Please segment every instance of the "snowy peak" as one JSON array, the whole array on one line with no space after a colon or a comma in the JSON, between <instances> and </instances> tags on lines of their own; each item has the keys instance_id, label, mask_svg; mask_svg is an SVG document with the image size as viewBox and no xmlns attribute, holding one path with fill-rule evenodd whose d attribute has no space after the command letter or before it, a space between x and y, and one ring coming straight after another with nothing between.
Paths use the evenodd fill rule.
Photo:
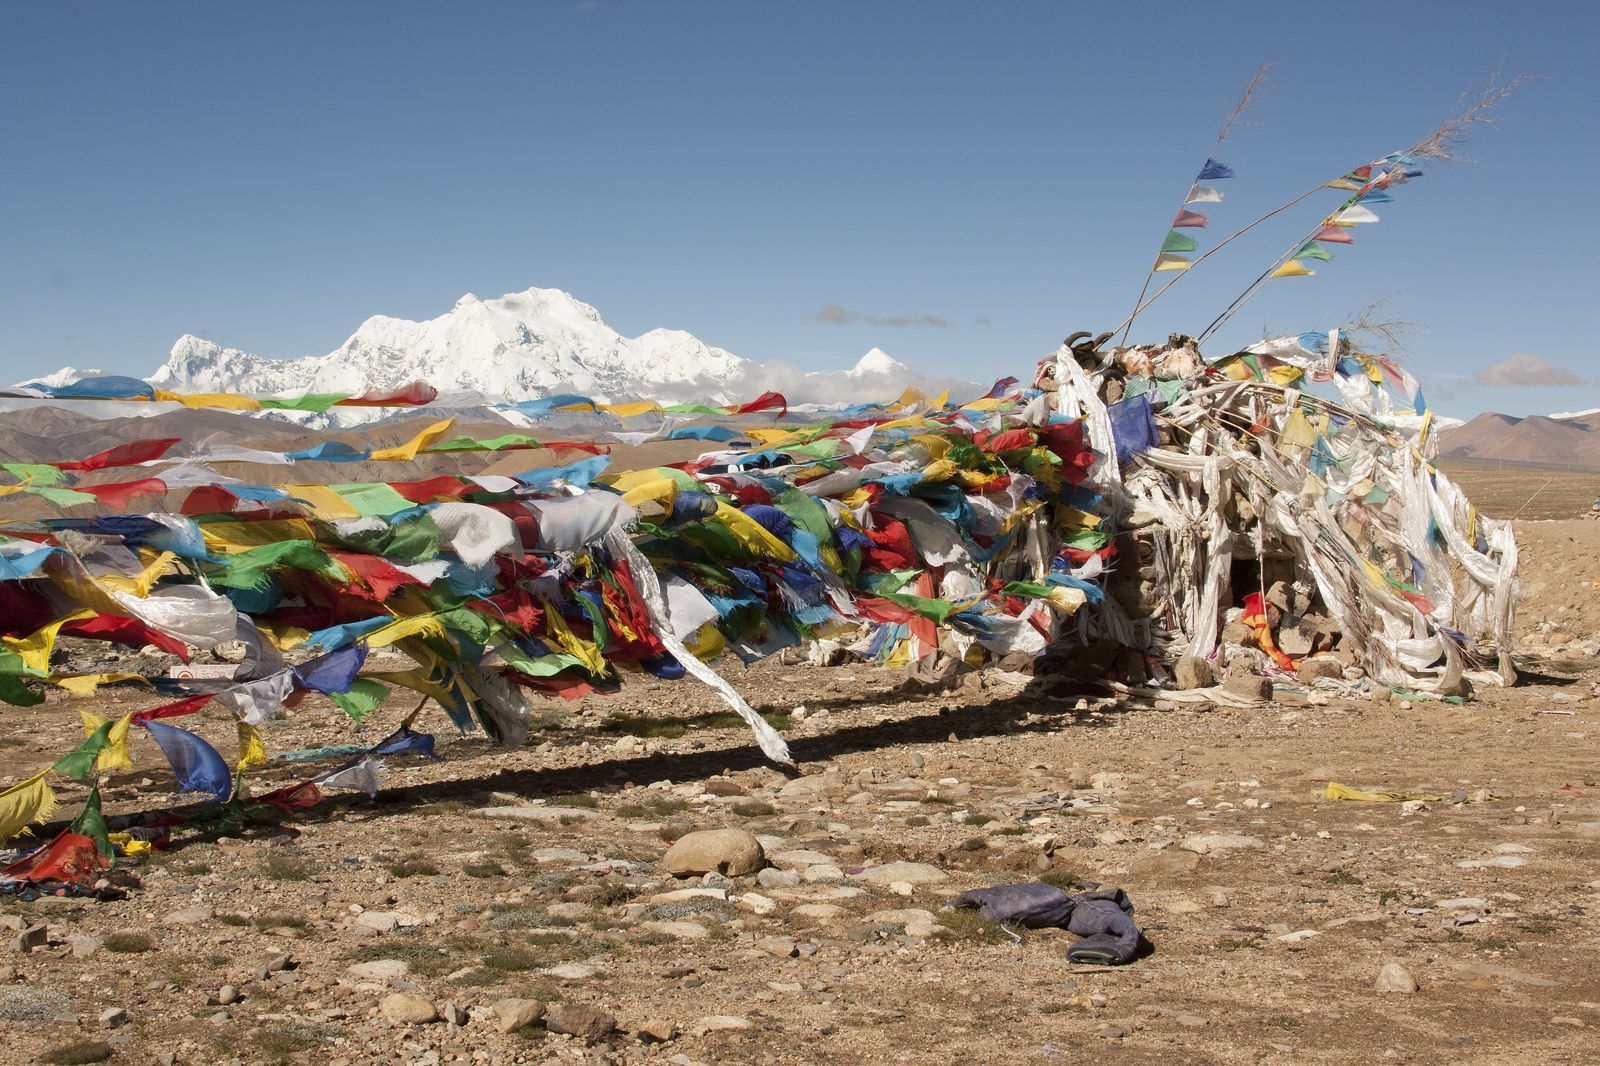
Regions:
<instances>
[{"instance_id":1,"label":"snowy peak","mask_svg":"<svg viewBox=\"0 0 1600 1066\"><path fill-rule=\"evenodd\" d=\"M880 348L875 347L870 350L846 373L853 377L860 377L872 374L896 374L908 372L910 368L889 355Z\"/></svg>"},{"instance_id":2,"label":"snowy peak","mask_svg":"<svg viewBox=\"0 0 1600 1066\"><path fill-rule=\"evenodd\" d=\"M436 387L447 405L507 404L571 392L609 403L648 399L664 402L741 402L770 389L782 392L791 403L849 403L897 397L909 385L934 395L944 390L971 392L973 383L919 373L875 347L848 370L807 372L780 361L756 363L709 344L683 329L656 328L630 339L609 326L596 308L559 289L537 287L488 299L467 292L439 317L417 321L385 315L368 317L341 345L326 355L289 359L266 358L189 334L179 337L164 364L147 379L154 386L175 392L228 393L262 396L304 393L351 393L398 387L420 380ZM341 408L323 415L296 417L306 422L347 424L384 416L381 409ZM66 368L43 380L48 384L65 384L96 372Z\"/></svg>"},{"instance_id":3,"label":"snowy peak","mask_svg":"<svg viewBox=\"0 0 1600 1066\"><path fill-rule=\"evenodd\" d=\"M466 293L442 316L421 322L384 315L369 317L341 346L325 356L288 360L269 360L187 335L175 344L167 362L150 380L172 390L227 391L263 394L290 391L347 392L425 380L445 394L476 393L489 400L513 402L559 392L577 392L612 401L639 398L732 400L727 384L747 362L680 330L657 329L630 340L608 326L595 308L558 289L534 288L486 300Z\"/></svg>"}]
</instances>

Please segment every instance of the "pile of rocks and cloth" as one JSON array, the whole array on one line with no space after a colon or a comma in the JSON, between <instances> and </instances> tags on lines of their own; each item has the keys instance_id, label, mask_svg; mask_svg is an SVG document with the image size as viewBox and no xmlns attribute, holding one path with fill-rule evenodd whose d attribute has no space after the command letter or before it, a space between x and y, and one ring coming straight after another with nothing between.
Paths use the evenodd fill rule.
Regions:
<instances>
[{"instance_id":1,"label":"pile of rocks and cloth","mask_svg":"<svg viewBox=\"0 0 1600 1066\"><path fill-rule=\"evenodd\" d=\"M225 807L245 803L303 809L332 787L376 791L386 757L433 754L428 715L520 747L534 697L578 698L635 676L703 682L747 722L770 760L791 763L785 740L738 695L726 664L784 653L825 661L853 658L943 679L980 667L1081 677L1122 691L1237 704L1264 699L1275 682L1354 695L1397 691L1459 700L1474 682L1510 681L1509 637L1516 550L1508 525L1481 517L1431 461L1430 418L1415 382L1390 360L1361 355L1336 333L1277 340L1208 364L1188 341L1112 350L1075 336L1024 385L1008 378L970 403L906 393L898 402L778 414L771 399L706 415L703 435L674 421L672 431L718 445L687 463L613 471L605 446L565 443L583 458L519 475L331 485L253 484L215 474L232 462L267 465L260 451L178 441L136 442L70 463L10 463L0 495L46 494L65 516L7 523L0 545L0 700L25 709L55 689L83 698L108 685L139 685L171 700L109 720L83 705L84 742L0 794L0 842L52 814L63 778L91 786L72 862L150 844L150 832L108 842L95 785L130 768L129 744L154 742L184 789ZM249 797L248 771L266 760L280 707L319 697L386 734L330 772L267 796ZM225 652L231 676L175 678L65 655L66 638L165 651L185 660ZM411 458L426 450L505 450L507 442L451 438L448 419L366 459ZM172 510L109 515L106 502L156 490L187 493ZM380 710L395 689L410 690L403 719ZM136 465L123 490L89 477ZM312 454L284 453L270 461L289 467Z\"/></svg>"}]
</instances>

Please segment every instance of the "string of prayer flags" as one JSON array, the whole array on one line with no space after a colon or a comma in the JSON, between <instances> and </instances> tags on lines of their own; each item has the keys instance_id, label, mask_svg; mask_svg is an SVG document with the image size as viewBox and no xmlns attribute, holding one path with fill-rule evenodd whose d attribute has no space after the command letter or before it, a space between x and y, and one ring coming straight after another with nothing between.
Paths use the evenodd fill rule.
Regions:
<instances>
[{"instance_id":1,"label":"string of prayer flags","mask_svg":"<svg viewBox=\"0 0 1600 1066\"><path fill-rule=\"evenodd\" d=\"M1187 270L1195 262L1187 255L1198 250L1198 241L1179 230L1204 228L1209 225L1209 216L1199 211L1189 209L1193 204L1222 202L1222 194L1214 188L1200 183L1231 178L1235 175L1232 169L1208 157L1187 194L1160 248L1152 273Z\"/></svg>"}]
</instances>

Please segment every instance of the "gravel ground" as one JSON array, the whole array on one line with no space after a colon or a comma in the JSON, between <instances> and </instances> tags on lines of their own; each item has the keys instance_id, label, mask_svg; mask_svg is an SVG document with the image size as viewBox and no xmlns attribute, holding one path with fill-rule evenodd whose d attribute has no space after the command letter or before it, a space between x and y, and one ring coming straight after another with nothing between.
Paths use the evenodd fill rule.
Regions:
<instances>
[{"instance_id":1,"label":"gravel ground","mask_svg":"<svg viewBox=\"0 0 1600 1066\"><path fill-rule=\"evenodd\" d=\"M0 902L6 939L44 922L47 943L31 951L0 947L0 1030L15 1061L419 1063L458 1062L1026 1062L1537 1063L1593 1061L1600 1010L1600 764L1600 671L1591 653L1600 522L1526 524L1521 645L1536 671L1516 689L1483 691L1467 705L1295 699L1237 711L1069 695L1013 676L986 676L947 692L911 696L889 670L763 666L734 678L754 704L777 715L805 775L775 771L693 682L642 685L548 710L526 749L505 754L480 739L449 739L442 715L422 723L439 734L441 762L396 757L377 800L342 794L302 818L183 845L125 869L138 884L126 901ZM1010 935L941 906L966 888L1035 878L1120 885L1132 896L1155 952L1121 969L1074 966L1064 958L1072 935L1051 929ZM757 874L676 878L662 868L669 840L709 828L738 828L759 838L769 867ZM54 698L40 709L10 710L0 770L14 779L79 737L75 701ZM268 734L273 750L382 737L411 707L384 706L359 736L309 700ZM108 812L160 809L171 803L171 778L151 752L106 795ZM1410 804L1324 800L1327 781L1445 798ZM255 790L300 780L327 762L266 767ZM94 701L103 714L155 702L109 689ZM218 715L196 726L229 754L232 728ZM63 811L73 812L82 795L62 788Z\"/></svg>"}]
</instances>

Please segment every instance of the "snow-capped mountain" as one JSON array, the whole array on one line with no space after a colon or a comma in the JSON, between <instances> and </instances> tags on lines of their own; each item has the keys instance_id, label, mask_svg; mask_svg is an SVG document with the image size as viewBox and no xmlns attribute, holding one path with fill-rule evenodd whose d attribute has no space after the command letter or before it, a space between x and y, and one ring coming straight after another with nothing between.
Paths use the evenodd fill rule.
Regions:
<instances>
[{"instance_id":1,"label":"snow-capped mountain","mask_svg":"<svg viewBox=\"0 0 1600 1066\"><path fill-rule=\"evenodd\" d=\"M468 293L445 315L421 323L382 315L369 318L339 348L324 356L285 360L263 358L186 334L176 342L166 363L148 381L171 391L223 391L262 395L298 392L355 392L424 380L445 395L474 393L492 402L514 402L562 392L578 393L613 402L646 397L672 402L694 399L733 400L728 384L748 368L749 362L680 330L657 329L629 339L607 325L597 310L561 290L533 288L486 301Z\"/></svg>"},{"instance_id":2,"label":"snow-capped mountain","mask_svg":"<svg viewBox=\"0 0 1600 1066\"><path fill-rule=\"evenodd\" d=\"M919 373L875 347L849 369L806 372L780 361L761 363L744 359L681 330L655 329L629 339L608 326L595 308L558 289L532 288L487 300L468 293L439 318L418 322L386 316L369 317L343 344L327 355L289 359L267 358L185 334L174 345L166 363L147 379L155 387L175 392L228 393L262 396L314 393L357 393L423 381L440 391L439 407L464 408L574 393L610 403L649 398L662 402L740 403L768 390L781 391L791 403L850 403L898 398L908 385L934 395L947 388L959 393L974 389L973 383ZM277 412L272 416L315 425L350 425L386 416L383 408L338 408L320 415ZM35 382L60 386L100 372L65 368ZM527 420L502 409L501 416L520 423Z\"/></svg>"}]
</instances>

